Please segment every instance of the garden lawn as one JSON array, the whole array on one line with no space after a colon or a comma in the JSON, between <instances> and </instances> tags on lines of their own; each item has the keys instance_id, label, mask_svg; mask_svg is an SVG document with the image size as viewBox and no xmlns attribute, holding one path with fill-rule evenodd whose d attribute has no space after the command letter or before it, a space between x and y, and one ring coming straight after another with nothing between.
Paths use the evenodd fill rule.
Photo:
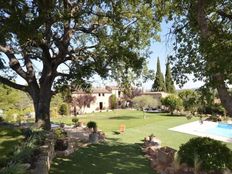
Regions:
<instances>
[{"instance_id":1,"label":"garden lawn","mask_svg":"<svg viewBox=\"0 0 232 174\"><path fill-rule=\"evenodd\" d=\"M21 131L18 130L18 129L10 127L9 127L4 126L0 127L0 168L4 166L7 162L10 153L11 154L14 150L15 148L23 138L22 134L21 136Z\"/></svg>"},{"instance_id":2,"label":"garden lawn","mask_svg":"<svg viewBox=\"0 0 232 174\"><path fill-rule=\"evenodd\" d=\"M97 122L99 129L106 133L108 139L107 143L92 146L80 149L68 158L57 158L54 162L51 169L51 174L60 173L65 173L94 174L133 174L154 173L149 166L149 162L143 156L138 143L142 143L143 137L153 134L161 140L163 146L169 146L178 150L179 146L195 136L167 130L178 125L198 120L194 118L188 121L185 117L171 116L164 114L146 113L146 119L143 119L143 113L139 111L129 110L115 110L117 111L88 114L84 116L79 116L80 121L87 123L89 121L93 121ZM71 117L62 117L64 118L54 119L53 122L58 123L63 122L67 124L72 124ZM121 123L126 125L126 131L122 134L117 134ZM227 144L229 148L232 148L232 144Z\"/></svg>"}]
</instances>

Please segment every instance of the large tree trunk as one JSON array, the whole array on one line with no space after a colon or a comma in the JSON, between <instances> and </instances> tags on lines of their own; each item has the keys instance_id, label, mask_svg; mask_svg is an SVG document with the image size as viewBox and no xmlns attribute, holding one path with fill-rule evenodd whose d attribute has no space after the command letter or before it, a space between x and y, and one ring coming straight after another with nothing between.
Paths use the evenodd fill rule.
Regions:
<instances>
[{"instance_id":1,"label":"large tree trunk","mask_svg":"<svg viewBox=\"0 0 232 174\"><path fill-rule=\"evenodd\" d=\"M225 80L223 74L218 73L216 74L212 74L211 76L213 80L213 81L216 86L219 96L220 99L228 114L228 115L232 116L232 97L228 91L228 90L225 84ZM200 28L201 34L201 38L205 40L206 41L208 40L210 35L211 35L211 31L209 30L206 12L207 1L203 0L198 0L197 3L197 18L198 24ZM208 61L209 64L210 62L210 60L206 60Z\"/></svg>"},{"instance_id":2,"label":"large tree trunk","mask_svg":"<svg viewBox=\"0 0 232 174\"><path fill-rule=\"evenodd\" d=\"M31 96L33 101L35 113L35 122L39 124L38 125L39 127L43 127L46 130L50 130L51 127L50 122L50 105L52 94L51 90L50 85L44 85L40 87L40 89L37 88L36 91L34 87L29 93Z\"/></svg>"},{"instance_id":3,"label":"large tree trunk","mask_svg":"<svg viewBox=\"0 0 232 174\"><path fill-rule=\"evenodd\" d=\"M228 115L232 117L232 97L229 93L227 89L224 87L217 87L218 93L221 101L226 110Z\"/></svg>"},{"instance_id":4,"label":"large tree trunk","mask_svg":"<svg viewBox=\"0 0 232 174\"><path fill-rule=\"evenodd\" d=\"M223 76L219 74L215 75L214 74L213 78L217 83L217 89L221 102L226 110L228 115L231 116L232 116L232 97L228 90L228 88L227 88L225 83L224 80Z\"/></svg>"},{"instance_id":5,"label":"large tree trunk","mask_svg":"<svg viewBox=\"0 0 232 174\"><path fill-rule=\"evenodd\" d=\"M34 107L35 113L35 122L40 124L42 123L42 125L41 125L45 130L49 130L51 128L50 121L50 105L52 94L51 95L51 90L49 88L46 90L40 90L38 94L34 94L32 98L33 100ZM41 120L41 123L40 122Z\"/></svg>"}]
</instances>

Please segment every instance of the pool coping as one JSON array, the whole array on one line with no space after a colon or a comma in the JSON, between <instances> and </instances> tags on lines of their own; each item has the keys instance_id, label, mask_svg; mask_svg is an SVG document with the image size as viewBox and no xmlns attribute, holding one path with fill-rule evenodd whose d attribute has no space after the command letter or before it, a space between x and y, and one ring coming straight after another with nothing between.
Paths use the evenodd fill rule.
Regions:
<instances>
[{"instance_id":1,"label":"pool coping","mask_svg":"<svg viewBox=\"0 0 232 174\"><path fill-rule=\"evenodd\" d=\"M229 138L216 135L207 134L207 133L198 132L196 131L200 128L202 129L206 128L201 126L203 125L207 125L207 128L216 126L217 123L216 122L206 121L202 124L198 121L193 121L195 122L189 122L191 123L184 124L171 128L167 129L169 130L178 132L183 133L194 135L200 136L203 137L208 137L217 140L225 142L232 143L232 138Z\"/></svg>"}]
</instances>

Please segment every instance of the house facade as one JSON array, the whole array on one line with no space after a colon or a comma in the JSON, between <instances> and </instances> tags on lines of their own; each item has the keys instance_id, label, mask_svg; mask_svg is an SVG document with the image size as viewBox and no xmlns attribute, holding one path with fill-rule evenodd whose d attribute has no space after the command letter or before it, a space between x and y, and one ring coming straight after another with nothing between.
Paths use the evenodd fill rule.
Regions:
<instances>
[{"instance_id":1,"label":"house facade","mask_svg":"<svg viewBox=\"0 0 232 174\"><path fill-rule=\"evenodd\" d=\"M119 87L115 86L105 86L107 87L99 88L93 88L89 94L83 91L76 91L72 93L72 98L77 98L83 95L90 95L94 97L94 101L84 107L81 108L77 105L73 105L71 109L74 115L78 114L87 113L98 112L107 110L111 109L110 106L110 97L113 95L115 95L117 100L117 106L125 105L126 104L121 102L123 102L122 97L123 99L123 93L121 89ZM154 92L144 91L143 90L142 95L148 95L152 96L159 101L161 100L161 98L165 97L170 94L163 92Z\"/></svg>"},{"instance_id":2,"label":"house facade","mask_svg":"<svg viewBox=\"0 0 232 174\"><path fill-rule=\"evenodd\" d=\"M79 113L89 113L102 111L110 109L110 96L115 95L117 99L117 101L121 101L120 100L123 95L122 92L119 87L115 86L107 86L103 88L94 88L92 89L90 94L89 95L93 96L95 99L90 104L86 106L81 108L77 105L72 106L72 109L71 109L74 115ZM72 93L72 98L76 98L82 95L86 95L88 94L82 91L76 91Z\"/></svg>"}]
</instances>

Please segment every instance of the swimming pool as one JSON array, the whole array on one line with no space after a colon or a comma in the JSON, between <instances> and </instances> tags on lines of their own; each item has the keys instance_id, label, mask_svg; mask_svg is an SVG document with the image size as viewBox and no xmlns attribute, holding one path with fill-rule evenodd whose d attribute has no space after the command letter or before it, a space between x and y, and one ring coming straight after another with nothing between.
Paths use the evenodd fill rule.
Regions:
<instances>
[{"instance_id":1,"label":"swimming pool","mask_svg":"<svg viewBox=\"0 0 232 174\"><path fill-rule=\"evenodd\" d=\"M213 122L209 121L204 121L202 125L199 121L194 121L196 122L193 122L182 125L172 128L168 129L170 130L179 132L184 133L200 136L209 137L218 140L232 143L232 124L220 123Z\"/></svg>"},{"instance_id":2,"label":"swimming pool","mask_svg":"<svg viewBox=\"0 0 232 174\"><path fill-rule=\"evenodd\" d=\"M203 130L205 131L205 132L213 135L222 136L228 138L232 138L232 126L231 124L219 123L215 126L215 127Z\"/></svg>"}]
</instances>

